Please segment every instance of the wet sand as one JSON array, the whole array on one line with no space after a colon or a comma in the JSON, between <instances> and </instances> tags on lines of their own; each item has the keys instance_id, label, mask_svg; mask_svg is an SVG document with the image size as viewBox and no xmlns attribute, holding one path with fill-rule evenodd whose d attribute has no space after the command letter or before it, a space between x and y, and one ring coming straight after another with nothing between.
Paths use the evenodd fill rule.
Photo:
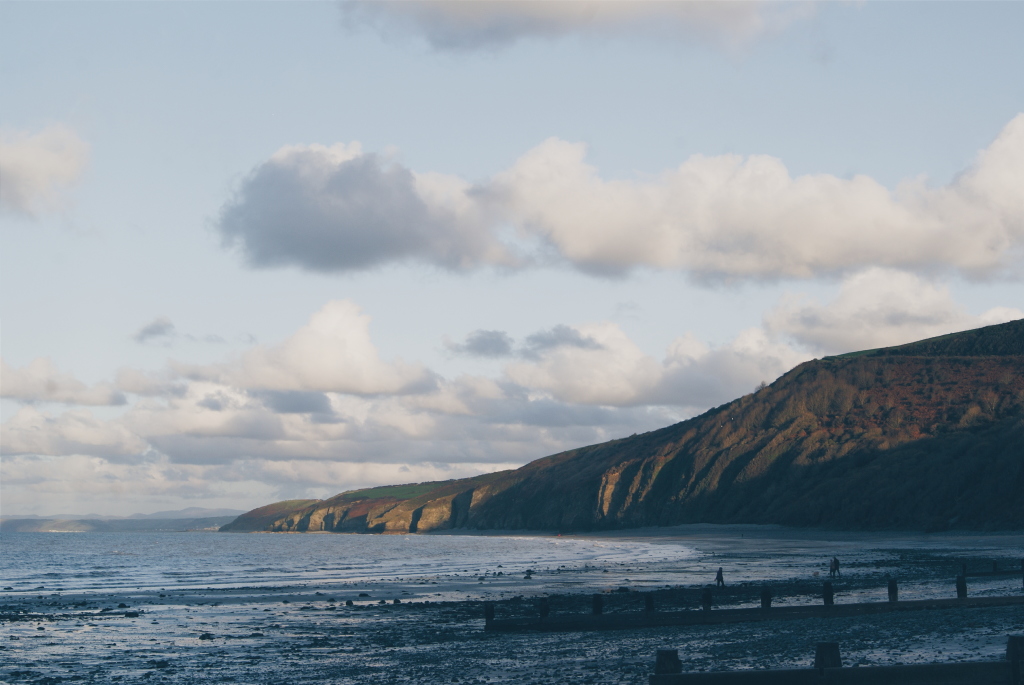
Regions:
<instances>
[{"instance_id":1,"label":"wet sand","mask_svg":"<svg viewBox=\"0 0 1024 685\"><path fill-rule=\"evenodd\" d=\"M0 592L0 683L195 683L645 683L658 648L677 648L686 671L810 666L816 641L839 641L845 666L1001 659L1007 633L1024 634L1024 607L960 608L857 617L563 634L485 634L481 600L495 601L497 617L535 615L537 597L549 597L552 612L589 612L591 592L605 592L605 613L642 611L644 592L653 592L660 609L697 609L702 582L693 582L723 565L728 585L714 597L718 607L753 606L769 574L778 605L817 603L827 562L826 549L836 549L844 562L842 578L836 579L837 603L884 599L886 573L899 577L902 598L953 595L952 575L964 559L975 568L990 568L993 558L1004 568L1019 563L1022 536L872 536L690 527L618 535L652 540L684 540L702 551L685 569L669 562L535 569L526 580L527 563L441 576L269 587L198 587L74 594L50 588ZM1020 576L971 581L971 596L1021 594Z\"/></svg>"}]
</instances>

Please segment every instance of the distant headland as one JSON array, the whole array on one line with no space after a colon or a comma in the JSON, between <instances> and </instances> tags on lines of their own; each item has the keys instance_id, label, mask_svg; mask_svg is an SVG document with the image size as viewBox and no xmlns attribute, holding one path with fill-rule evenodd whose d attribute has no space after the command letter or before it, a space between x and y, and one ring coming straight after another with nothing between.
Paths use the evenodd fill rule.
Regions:
<instances>
[{"instance_id":1,"label":"distant headland","mask_svg":"<svg viewBox=\"0 0 1024 685\"><path fill-rule=\"evenodd\" d=\"M1024 319L898 346L851 353L804 363L753 393L667 428L541 458L520 468L458 480L379 487L342 493L329 499L280 502L248 512L222 527L222 531L401 533L457 529L587 531L699 523L750 523L860 530L1024 530Z\"/></svg>"}]
</instances>

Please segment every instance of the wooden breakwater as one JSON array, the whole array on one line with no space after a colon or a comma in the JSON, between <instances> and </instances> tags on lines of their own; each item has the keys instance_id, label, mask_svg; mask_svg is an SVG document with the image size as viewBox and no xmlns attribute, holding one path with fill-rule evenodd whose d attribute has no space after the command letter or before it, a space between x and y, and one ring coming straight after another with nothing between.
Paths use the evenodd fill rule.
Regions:
<instances>
[{"instance_id":1,"label":"wooden breakwater","mask_svg":"<svg viewBox=\"0 0 1024 685\"><path fill-rule=\"evenodd\" d=\"M539 598L536 616L498 619L495 614L495 605L489 602L484 604L485 630L495 632L559 632L736 623L775 620L792 620L810 618L835 618L904 611L957 608L974 608L1024 605L1024 595L977 597L968 598L966 576L962 574L955 579L956 598L900 601L897 580L889 579L887 589L888 601L836 604L832 581L825 581L822 586L822 604L772 607L773 595L771 586L762 587L760 608L713 609L713 592L710 586L701 590L701 609L657 612L655 608L654 596L650 593L644 593L644 611L605 614L603 594L592 595L592 613L551 614L548 598Z\"/></svg>"},{"instance_id":2,"label":"wooden breakwater","mask_svg":"<svg viewBox=\"0 0 1024 685\"><path fill-rule=\"evenodd\" d=\"M649 685L1022 685L1021 673L1024 656L1024 636L1007 636L1006 660L953 663L880 666L842 667L838 643L818 643L813 667L801 669L754 670L683 673L677 650L658 650L654 674L649 677Z\"/></svg>"}]
</instances>

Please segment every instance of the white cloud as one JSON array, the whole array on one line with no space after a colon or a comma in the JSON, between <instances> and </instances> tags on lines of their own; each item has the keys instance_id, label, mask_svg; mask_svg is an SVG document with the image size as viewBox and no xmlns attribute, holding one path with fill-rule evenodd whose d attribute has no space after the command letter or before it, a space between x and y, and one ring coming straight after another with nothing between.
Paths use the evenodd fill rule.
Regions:
<instances>
[{"instance_id":1,"label":"white cloud","mask_svg":"<svg viewBox=\"0 0 1024 685\"><path fill-rule=\"evenodd\" d=\"M22 214L31 215L61 207L64 190L79 179L86 166L89 148L71 129L60 125L52 125L34 134L26 132L2 132L0 138L0 208Z\"/></svg>"},{"instance_id":2,"label":"white cloud","mask_svg":"<svg viewBox=\"0 0 1024 685\"><path fill-rule=\"evenodd\" d=\"M926 273L955 272L971 278L1019 277L1024 247L1024 114L1019 114L979 156L973 165L944 187L931 187L922 179L910 179L891 191L866 175L842 178L825 173L793 177L780 159L762 155L693 156L676 168L645 180L606 180L585 160L586 146L552 138L526 153L508 169L474 187L453 177L414 173L347 148L289 148L259 168L223 212L219 227L226 241L239 246L254 266L293 265L317 271L343 271L410 259L455 270L485 265L520 268L535 260L515 256L524 244L539 244L538 254L553 252L578 269L601 274L620 274L636 268L674 270L705 280L805 279L845 275L876 266ZM497 238L508 226L518 230L519 246L503 245Z\"/></svg>"},{"instance_id":3,"label":"white cloud","mask_svg":"<svg viewBox=\"0 0 1024 685\"><path fill-rule=\"evenodd\" d=\"M1018 189L1024 186L1024 117L1023 113L1011 121L972 166L947 186L932 189L919 179L906 181L894 193L866 175L845 179L825 174L792 177L780 159L764 156L694 156L678 167L649 182L603 180L595 168L585 163L585 147L552 138L525 155L490 183L487 190L524 232L543 238L577 267L599 272L620 272L642 266L684 271L699 278L807 278L844 273L874 265L926 271L953 269L976 278L1019 271L1024 241L1024 202Z\"/></svg>"},{"instance_id":4,"label":"white cloud","mask_svg":"<svg viewBox=\"0 0 1024 685\"><path fill-rule=\"evenodd\" d=\"M5 457L0 464L0 480L4 485L4 511L10 513L49 515L61 513L115 515L125 515L132 512L182 508L183 502L205 506L259 506L268 502L306 494L261 481L247 473L245 468L233 465L225 467L174 463L164 456L151 454L133 461L111 460L96 456L71 454L59 456L22 455Z\"/></svg>"},{"instance_id":5,"label":"white cloud","mask_svg":"<svg viewBox=\"0 0 1024 685\"><path fill-rule=\"evenodd\" d=\"M157 396L180 395L186 391L186 385L176 380L175 376L169 372L163 372L153 373L131 368L121 368L115 373L115 386L123 392L144 396Z\"/></svg>"},{"instance_id":6,"label":"white cloud","mask_svg":"<svg viewBox=\"0 0 1024 685\"><path fill-rule=\"evenodd\" d=\"M369 26L387 36L396 31L422 35L433 48L461 50L500 47L528 38L555 38L570 34L662 36L666 38L705 42L734 47L766 33L778 31L793 21L810 13L813 3L780 3L751 1L691 0L546 0L534 2L509 2L505 0L412 0L403 2L348 1L342 4L343 15L350 26Z\"/></svg>"},{"instance_id":7,"label":"white cloud","mask_svg":"<svg viewBox=\"0 0 1024 685\"><path fill-rule=\"evenodd\" d=\"M0 448L3 454L15 455L20 454L53 455L84 454L105 457L116 457L141 454L148 449L148 444L117 421L107 421L95 418L90 411L78 409L68 411L56 416L41 412L32 407L21 407L15 415L0 427Z\"/></svg>"},{"instance_id":8,"label":"white cloud","mask_svg":"<svg viewBox=\"0 0 1024 685\"><path fill-rule=\"evenodd\" d=\"M559 345L535 352L538 361L512 363L506 367L505 374L514 382L527 388L549 392L555 399L571 403L606 405L636 405L658 382L662 369L656 361L638 348L616 324L606 322L572 327L578 333L580 338L595 341L596 345L585 347L577 345Z\"/></svg>"},{"instance_id":9,"label":"white cloud","mask_svg":"<svg viewBox=\"0 0 1024 685\"><path fill-rule=\"evenodd\" d=\"M723 346L710 348L689 336L677 338L670 346L663 363L664 369L660 383L646 401L687 406L701 409L727 402L750 392L761 382L771 382L800 363L809 360L813 355L777 339L760 328L752 328L740 332L734 340Z\"/></svg>"},{"instance_id":10,"label":"white cloud","mask_svg":"<svg viewBox=\"0 0 1024 685\"><path fill-rule=\"evenodd\" d=\"M485 263L511 263L511 258L482 226L481 206L467 195L469 184L457 178L436 173L418 174L374 154L364 154L357 142L350 145L286 146L251 172L233 198L222 210L218 226L225 244L239 247L250 264L260 267L294 265L316 271L364 270L388 262L408 260L438 264L451 269L462 269Z\"/></svg>"},{"instance_id":11,"label":"white cloud","mask_svg":"<svg viewBox=\"0 0 1024 685\"><path fill-rule=\"evenodd\" d=\"M499 376L442 378L420 366L382 362L369 335L369 318L349 301L330 302L282 345L254 348L232 363L187 368L190 378L122 369L117 375L117 387L134 395L132 405L117 418L102 419L78 408L55 416L24 406L0 428L5 489L54 494L71 487L54 460L66 459L84 494L129 492L116 478L139 479L141 490L162 497L233 497L236 504L261 492L262 502L289 497L325 496L354 487L457 477L510 466L571 448L658 428L749 392L815 355L900 343L953 330L1024 317L1024 311L996 306L977 318L966 313L942 286L912 274L877 267L847 278L834 300L823 304L804 298L786 298L764 316L763 326L746 329L725 345L710 346L686 333L672 341L660 359L643 350L617 325L606 321L553 327L525 337L519 344L501 337L502 349L511 348L510 361ZM50 394L96 392L39 363L36 376L65 378L51 387Z\"/></svg>"},{"instance_id":12,"label":"white cloud","mask_svg":"<svg viewBox=\"0 0 1024 685\"><path fill-rule=\"evenodd\" d=\"M615 323L603 322L575 327L580 336L597 341L600 347L562 346L538 353L536 361L512 363L504 371L512 381L532 390L547 392L557 400L573 404L591 404L611 406L662 405L701 409L721 403L752 391L759 382L773 380L797 364L810 358L808 354L770 337L761 328L743 331L731 343L713 349L689 335L675 339L660 362L638 348Z\"/></svg>"},{"instance_id":13,"label":"white cloud","mask_svg":"<svg viewBox=\"0 0 1024 685\"><path fill-rule=\"evenodd\" d=\"M427 463L396 463L380 464L296 459L277 461L241 459L222 464L181 464L159 455L153 455L130 462L109 460L101 457L74 454L65 456L9 456L0 463L0 479L4 484L4 512L24 514L90 513L121 515L131 512L181 508L183 502L200 503L204 506L257 507L273 501L297 498L325 498L345 490L384 484L445 480L512 468L514 464L490 463L439 464Z\"/></svg>"},{"instance_id":14,"label":"white cloud","mask_svg":"<svg viewBox=\"0 0 1024 685\"><path fill-rule=\"evenodd\" d=\"M88 386L75 378L72 374L60 372L49 358L40 357L35 359L23 368L13 368L0 358L0 396L24 402L57 402L69 404L92 405L121 405L126 403L124 395L114 387L104 383Z\"/></svg>"},{"instance_id":15,"label":"white cloud","mask_svg":"<svg viewBox=\"0 0 1024 685\"><path fill-rule=\"evenodd\" d=\"M824 305L805 297L789 299L765 315L765 327L774 333L787 336L818 354L833 354L902 344L952 332L1024 318L1024 312L1010 307L996 307L977 317L971 315L953 299L947 287L910 273L882 268L870 268L843 281L838 297Z\"/></svg>"},{"instance_id":16,"label":"white cloud","mask_svg":"<svg viewBox=\"0 0 1024 685\"><path fill-rule=\"evenodd\" d=\"M280 345L269 347L260 345L245 353L237 363L210 367L176 365L184 375L211 380L216 379L241 388L333 392L366 395L412 392L433 387L433 375L421 365L407 364L399 360L389 363L380 359L369 333L370 317L362 313L356 304L347 299L328 303L311 317L309 323Z\"/></svg>"}]
</instances>

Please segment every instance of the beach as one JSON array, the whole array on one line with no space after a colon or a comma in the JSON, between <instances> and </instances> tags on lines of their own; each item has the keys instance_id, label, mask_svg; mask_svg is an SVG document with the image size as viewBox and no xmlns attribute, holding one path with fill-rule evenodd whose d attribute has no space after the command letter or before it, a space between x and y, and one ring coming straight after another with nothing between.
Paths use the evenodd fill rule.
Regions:
<instances>
[{"instance_id":1,"label":"beach","mask_svg":"<svg viewBox=\"0 0 1024 685\"><path fill-rule=\"evenodd\" d=\"M713 580L716 567L723 567L727 587L715 592L715 610L756 605L762 585L772 584L777 606L818 603L832 554L842 559L842 576L834 580L837 604L885 600L887 577L899 578L901 600L955 597L953 579L962 562L972 570L1013 567L1024 554L1021 535L926 535L828 533L774 528L696 526L579 536L417 536L410 544L471 551L433 573L352 577L341 571L283 582L246 585L236 581L202 585L185 576L159 587L100 580L85 588L53 575L28 588L26 575L0 592L0 682L239 683L645 683L659 648L678 649L685 671L810 666L817 641L837 641L846 666L1001 659L1007 634L1024 633L1024 607L956 608L863 616L591 632L503 634L484 632L483 601L494 602L497 618L536 615L538 598L547 596L552 613L587 613L594 593L603 594L606 614L643 611L645 593L654 595L658 611L699 610L701 588ZM284 542L300 536L232 536L220 544L296 545L313 550L329 545L377 544L401 550L404 535L374 542L369 536L303 536L300 542ZM1020 574L968 579L971 597L1022 594ZM544 564L481 555L495 546L549 554ZM225 537L209 533L194 544L211 545Z\"/></svg>"}]
</instances>

